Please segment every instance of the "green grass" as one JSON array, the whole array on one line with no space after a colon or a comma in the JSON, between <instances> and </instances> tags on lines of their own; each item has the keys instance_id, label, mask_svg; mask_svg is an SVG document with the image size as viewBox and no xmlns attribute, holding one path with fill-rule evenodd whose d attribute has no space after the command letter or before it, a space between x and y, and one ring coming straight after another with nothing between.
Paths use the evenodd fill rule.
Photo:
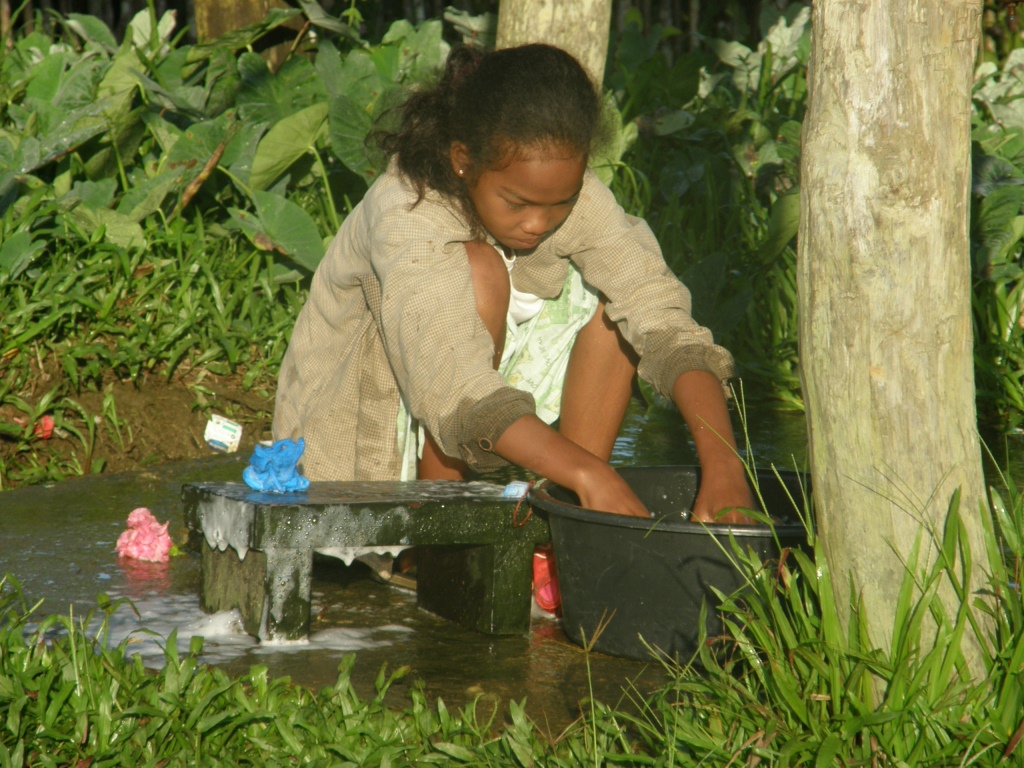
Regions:
<instances>
[{"instance_id":1,"label":"green grass","mask_svg":"<svg viewBox=\"0 0 1024 768\"><path fill-rule=\"evenodd\" d=\"M201 640L193 640L189 653L179 656L173 634L167 641L163 667L152 672L130 655L130 639L111 649L105 642L107 617L118 605L101 599L99 629L93 638L82 631L95 617L50 617L28 629L29 608L10 577L0 582L0 766L252 766L303 765L326 766L393 766L447 764L510 766L599 764L623 754L628 745L614 716L603 707L590 730L577 726L553 742L541 737L524 715L523 706L512 701L505 712L475 701L458 712L449 711L440 700L431 706L417 687L403 710L384 705L387 688L407 670L380 671L372 698L361 698L351 686L352 655L343 659L335 685L316 692L268 675L266 667L257 666L236 679L198 662Z\"/></svg>"},{"instance_id":2,"label":"green grass","mask_svg":"<svg viewBox=\"0 0 1024 768\"><path fill-rule=\"evenodd\" d=\"M835 585L819 542L810 537L810 551L791 550L777 563L761 563L736 546L733 555L748 579L748 590L724 599L725 632L702 647L695 665L674 669L675 681L646 703L645 715L632 721L647 751L673 755L679 765L904 765L908 766L1019 765L1024 758L1016 749L1024 730L1024 627L1018 583L1024 554L1021 544L1022 499L1010 483L1007 501L993 491L996 528L988 528L986 553L970 553L956 497L952 500L943 530L921 532L909 558L899 600L891 617L867 616L860 605L844 630L834 607ZM981 679L973 680L962 652L964 635L973 635L987 652ZM981 561L994 574L990 593L972 597L963 593L971 569ZM868 626L878 622L892 623L892 649L885 653L868 643ZM947 614L936 594L941 583L949 584L962 598L955 616ZM925 548L933 548L937 564L926 569L917 565ZM933 636L922 628L931 620L937 628Z\"/></svg>"},{"instance_id":3,"label":"green grass","mask_svg":"<svg viewBox=\"0 0 1024 768\"><path fill-rule=\"evenodd\" d=\"M203 365L215 373L234 372L244 368L250 385L263 377L273 378L285 346L285 337L304 298L296 283L279 283L268 255L223 232L210 233L178 223L146 250L129 251L106 245L82 250L75 241L64 242L59 250L1 286L0 309L6 319L0 353L14 373L35 360L58 360L72 390L99 386L105 373L133 379L156 370L169 377L180 369Z\"/></svg>"},{"instance_id":4,"label":"green grass","mask_svg":"<svg viewBox=\"0 0 1024 768\"><path fill-rule=\"evenodd\" d=\"M87 411L77 398L83 391L100 392L113 378L138 382L147 375L197 378L193 388L197 408L206 406L201 372L238 375L244 388L272 389L292 325L305 297L304 287L280 268L267 252L258 250L239 236L178 219L166 231L152 232L150 249L126 250L102 243L83 249L76 239L64 240L14 278L0 274L0 316L4 317L0 348L0 404L17 413L26 426L5 420L0 426L6 445L0 459L0 487L56 480L103 470L103 458L93 454L99 429L123 449L131 440L131 427L118 417L116 401L108 391L98 414ZM53 463L40 457L31 431L37 419L48 412L77 446L74 457ZM43 394L27 395L45 377L55 382Z\"/></svg>"}]
</instances>

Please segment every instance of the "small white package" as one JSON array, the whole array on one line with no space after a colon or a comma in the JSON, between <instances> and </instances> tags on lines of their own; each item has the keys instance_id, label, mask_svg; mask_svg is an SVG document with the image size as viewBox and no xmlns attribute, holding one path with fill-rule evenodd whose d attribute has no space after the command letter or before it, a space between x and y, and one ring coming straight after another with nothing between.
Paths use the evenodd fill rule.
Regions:
<instances>
[{"instance_id":1,"label":"small white package","mask_svg":"<svg viewBox=\"0 0 1024 768\"><path fill-rule=\"evenodd\" d=\"M211 449L220 452L234 452L238 449L242 433L241 425L217 414L213 414L206 426L204 438Z\"/></svg>"}]
</instances>

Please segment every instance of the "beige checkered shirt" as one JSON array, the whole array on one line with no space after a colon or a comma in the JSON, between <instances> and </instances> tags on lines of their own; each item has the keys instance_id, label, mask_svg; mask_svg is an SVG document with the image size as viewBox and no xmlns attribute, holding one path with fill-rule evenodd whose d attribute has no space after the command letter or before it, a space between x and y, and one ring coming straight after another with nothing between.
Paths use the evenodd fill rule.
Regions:
<instances>
[{"instance_id":1,"label":"beige checkered shirt","mask_svg":"<svg viewBox=\"0 0 1024 768\"><path fill-rule=\"evenodd\" d=\"M413 207L417 195L393 169L379 178L341 227L313 278L309 297L297 320L279 376L274 425L274 438L305 436L306 447L301 470L312 480L390 480L399 477L400 459L396 445L397 413L400 397L447 454L463 458L474 469L487 469L506 463L490 449L509 425L535 410L532 395L513 388L492 367L492 341L476 311L469 266L462 243L471 239L469 227L455 207L433 193ZM579 268L585 281L606 295L608 314L640 356L639 374L669 398L676 377L689 370L708 370L724 380L733 374L733 360L690 315L690 294L667 267L647 223L625 214L607 188L589 171L578 201L564 224L532 252L520 252L512 275L516 288L548 299L558 295L566 279L569 259Z\"/></svg>"}]
</instances>

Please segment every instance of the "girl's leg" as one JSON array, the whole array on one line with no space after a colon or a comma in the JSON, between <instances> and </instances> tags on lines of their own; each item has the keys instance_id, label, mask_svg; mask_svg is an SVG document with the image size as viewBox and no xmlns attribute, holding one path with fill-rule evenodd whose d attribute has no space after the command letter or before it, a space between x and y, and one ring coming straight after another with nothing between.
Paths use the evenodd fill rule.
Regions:
<instances>
[{"instance_id":1,"label":"girl's leg","mask_svg":"<svg viewBox=\"0 0 1024 768\"><path fill-rule=\"evenodd\" d=\"M562 394L559 428L561 434L605 461L609 459L632 392L632 382L637 370L638 359L634 351L621 335L617 327L606 315L603 300L598 306L594 316L581 330L577 336L570 356Z\"/></svg>"},{"instance_id":2,"label":"girl's leg","mask_svg":"<svg viewBox=\"0 0 1024 768\"><path fill-rule=\"evenodd\" d=\"M468 472L468 468L465 462L447 455L442 452L432 437L429 432L425 432L425 443L422 450L422 455L419 459L417 467L417 478L423 480L464 480Z\"/></svg>"},{"instance_id":3,"label":"girl's leg","mask_svg":"<svg viewBox=\"0 0 1024 768\"><path fill-rule=\"evenodd\" d=\"M494 342L493 367L497 369L502 357L506 330L505 326L510 297L510 282L507 268L499 253L490 244L479 241L472 241L465 244L471 271L477 311ZM468 467L461 460L447 456L439 448L431 435L427 433L422 457L419 461L417 475L419 479L442 479L463 480L468 472Z\"/></svg>"}]
</instances>

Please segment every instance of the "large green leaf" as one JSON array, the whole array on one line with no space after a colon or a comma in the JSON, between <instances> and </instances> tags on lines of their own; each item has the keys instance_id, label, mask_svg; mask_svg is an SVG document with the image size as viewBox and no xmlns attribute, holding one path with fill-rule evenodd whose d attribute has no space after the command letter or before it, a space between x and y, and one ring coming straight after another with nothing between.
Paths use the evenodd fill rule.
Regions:
<instances>
[{"instance_id":1,"label":"large green leaf","mask_svg":"<svg viewBox=\"0 0 1024 768\"><path fill-rule=\"evenodd\" d=\"M221 159L221 165L228 168L233 177L241 180L247 184L249 179L256 152L264 131L263 124L255 126L248 126L243 130L236 131L233 138L229 142Z\"/></svg>"},{"instance_id":2,"label":"large green leaf","mask_svg":"<svg viewBox=\"0 0 1024 768\"><path fill-rule=\"evenodd\" d=\"M154 14L147 9L136 13L129 24L125 34L125 43L130 42L135 47L147 52L151 55L158 53L170 37L175 27L176 21L176 14L172 11L166 11L157 22L154 29Z\"/></svg>"},{"instance_id":3,"label":"large green leaf","mask_svg":"<svg viewBox=\"0 0 1024 768\"><path fill-rule=\"evenodd\" d=\"M300 6L312 25L337 33L358 44L364 44L357 31L350 25L338 18L331 16L314 0L298 0Z\"/></svg>"},{"instance_id":4,"label":"large green leaf","mask_svg":"<svg viewBox=\"0 0 1024 768\"><path fill-rule=\"evenodd\" d=\"M383 38L382 43L396 43L399 47L398 69L403 73L402 78L408 81L416 82L433 77L448 55L449 47L442 37L442 23L437 20L427 20L415 28L407 21L403 19L394 22Z\"/></svg>"},{"instance_id":5,"label":"large green leaf","mask_svg":"<svg viewBox=\"0 0 1024 768\"><path fill-rule=\"evenodd\" d=\"M97 84L111 65L110 60L94 54L82 56L68 49L55 48L32 68L25 85L24 104L37 108L42 105L52 106L62 112L80 107L94 101Z\"/></svg>"},{"instance_id":6,"label":"large green leaf","mask_svg":"<svg viewBox=\"0 0 1024 768\"><path fill-rule=\"evenodd\" d=\"M53 103L65 109L75 109L92 103L96 98L96 89L110 67L110 63L96 56L73 61L62 74Z\"/></svg>"},{"instance_id":7,"label":"large green leaf","mask_svg":"<svg viewBox=\"0 0 1024 768\"><path fill-rule=\"evenodd\" d=\"M972 157L972 193L983 197L987 196L1000 187L1005 186L1018 186L1024 184L1024 173L1007 160L1000 157L982 154L977 154Z\"/></svg>"},{"instance_id":8,"label":"large green leaf","mask_svg":"<svg viewBox=\"0 0 1024 768\"><path fill-rule=\"evenodd\" d=\"M167 171L130 188L121 199L116 209L120 213L137 222L141 222L145 217L155 212L162 207L163 202L171 192L184 186L183 174L178 171Z\"/></svg>"},{"instance_id":9,"label":"large green leaf","mask_svg":"<svg viewBox=\"0 0 1024 768\"><path fill-rule=\"evenodd\" d=\"M184 170L186 177L193 178L198 175L223 142L229 141L237 126L233 113L226 113L214 120L196 123L188 127L181 135L162 161L160 168L161 172L168 171Z\"/></svg>"},{"instance_id":10,"label":"large green leaf","mask_svg":"<svg viewBox=\"0 0 1024 768\"><path fill-rule=\"evenodd\" d=\"M96 44L112 55L117 49L117 43L115 37L105 23L95 16L76 13L69 13L65 22L68 28L88 42Z\"/></svg>"},{"instance_id":11,"label":"large green leaf","mask_svg":"<svg viewBox=\"0 0 1024 768\"><path fill-rule=\"evenodd\" d=\"M254 190L251 196L257 207L256 215L237 209L230 210L232 218L256 246L264 250L275 250L286 255L298 264L311 272L315 270L324 254L323 241L312 218L298 205L278 195L269 192Z\"/></svg>"},{"instance_id":12,"label":"large green leaf","mask_svg":"<svg viewBox=\"0 0 1024 768\"><path fill-rule=\"evenodd\" d=\"M10 207L18 200L19 184L16 174L9 170L0 170L0 216L5 215Z\"/></svg>"},{"instance_id":13,"label":"large green leaf","mask_svg":"<svg viewBox=\"0 0 1024 768\"><path fill-rule=\"evenodd\" d=\"M400 87L385 74L392 65L384 54L390 51L395 63L398 59L397 47L383 45L371 52L356 50L351 52L342 63L336 90L330 99L329 118L329 133L332 152L352 171L367 180L375 179L381 170L367 151L366 138L372 129L375 118L382 108L382 97L389 91ZM393 75L398 76L397 63Z\"/></svg>"},{"instance_id":14,"label":"large green leaf","mask_svg":"<svg viewBox=\"0 0 1024 768\"><path fill-rule=\"evenodd\" d=\"M994 103L989 105L993 117L1000 125L1008 127L1024 127L1024 99L1018 98L1006 103Z\"/></svg>"},{"instance_id":15,"label":"large green leaf","mask_svg":"<svg viewBox=\"0 0 1024 768\"><path fill-rule=\"evenodd\" d=\"M365 145L365 140L373 125L373 119L365 110L346 96L342 95L331 101L329 112L329 132L332 151L350 170L368 180L375 179L379 174L379 170L370 158Z\"/></svg>"},{"instance_id":16,"label":"large green leaf","mask_svg":"<svg viewBox=\"0 0 1024 768\"><path fill-rule=\"evenodd\" d=\"M153 77L166 90L174 92L181 88L193 87L198 84L189 80L190 69L188 65L189 48L185 47L171 49L168 54L155 63L153 70Z\"/></svg>"},{"instance_id":17,"label":"large green leaf","mask_svg":"<svg viewBox=\"0 0 1024 768\"><path fill-rule=\"evenodd\" d=\"M91 208L108 208L113 204L118 184L114 178L108 178L97 181L78 181L74 183L69 194Z\"/></svg>"},{"instance_id":18,"label":"large green leaf","mask_svg":"<svg viewBox=\"0 0 1024 768\"><path fill-rule=\"evenodd\" d=\"M101 102L71 112L48 133L39 137L28 135L23 136L18 144L15 156L9 167L20 174L30 173L60 157L79 145L105 132L108 125L103 115L105 103Z\"/></svg>"},{"instance_id":19,"label":"large green leaf","mask_svg":"<svg viewBox=\"0 0 1024 768\"><path fill-rule=\"evenodd\" d=\"M65 154L72 149L89 140L106 132L109 125L104 113L111 104L108 100L103 100L77 109L69 113L56 125L44 135L40 135L40 167Z\"/></svg>"},{"instance_id":20,"label":"large green leaf","mask_svg":"<svg viewBox=\"0 0 1024 768\"><path fill-rule=\"evenodd\" d=\"M312 64L304 58L291 58L276 72L272 74L259 54L246 52L239 57L239 66L241 81L236 103L240 117L246 123L264 123L272 125L299 110L315 103L325 101L326 93L316 74Z\"/></svg>"},{"instance_id":21,"label":"large green leaf","mask_svg":"<svg viewBox=\"0 0 1024 768\"><path fill-rule=\"evenodd\" d=\"M34 259L45 247L45 241L33 241L31 232L18 232L4 239L0 247L0 279L4 278L5 272L8 279L15 279L29 266Z\"/></svg>"},{"instance_id":22,"label":"large green leaf","mask_svg":"<svg viewBox=\"0 0 1024 768\"><path fill-rule=\"evenodd\" d=\"M99 83L96 96L101 97L124 93L132 93L139 85L139 74L144 67L135 50L119 52Z\"/></svg>"},{"instance_id":23,"label":"large green leaf","mask_svg":"<svg viewBox=\"0 0 1024 768\"><path fill-rule=\"evenodd\" d=\"M1001 261L1021 237L1019 219L1024 203L1024 187L1017 185L1003 185L995 189L980 202L975 227L978 247L974 255L976 265L983 273L987 273L993 265Z\"/></svg>"},{"instance_id":24,"label":"large green leaf","mask_svg":"<svg viewBox=\"0 0 1024 768\"><path fill-rule=\"evenodd\" d=\"M342 97L346 98L367 112L372 114L383 92L395 84L387 72L381 72L381 66L386 70L388 65L382 62L379 50L368 52L357 50L352 52L343 60L334 98Z\"/></svg>"},{"instance_id":25,"label":"large green leaf","mask_svg":"<svg viewBox=\"0 0 1024 768\"><path fill-rule=\"evenodd\" d=\"M605 119L612 133L611 139L604 144L599 151L592 155L589 162L590 166L605 185L610 186L614 177L615 169L621 161L622 157L635 142L638 135L637 124L633 120L623 126L621 113L617 109L613 95L609 94L604 103Z\"/></svg>"},{"instance_id":26,"label":"large green leaf","mask_svg":"<svg viewBox=\"0 0 1024 768\"><path fill-rule=\"evenodd\" d=\"M452 6L447 6L443 14L443 21L451 25L462 38L462 42L468 45L475 45L485 49L491 49L495 47L497 20L497 15L491 12L475 15Z\"/></svg>"},{"instance_id":27,"label":"large green leaf","mask_svg":"<svg viewBox=\"0 0 1024 768\"><path fill-rule=\"evenodd\" d=\"M800 204L799 187L787 194L778 198L772 206L770 213L767 233L761 248L761 257L767 260L774 259L789 243L798 232L800 215Z\"/></svg>"},{"instance_id":28,"label":"large green leaf","mask_svg":"<svg viewBox=\"0 0 1024 768\"><path fill-rule=\"evenodd\" d=\"M15 147L9 136L0 133L0 168L12 168L17 155Z\"/></svg>"},{"instance_id":29,"label":"large green leaf","mask_svg":"<svg viewBox=\"0 0 1024 768\"><path fill-rule=\"evenodd\" d=\"M217 115L234 106L235 96L241 80L235 57L226 49L218 49L212 53L205 72L206 108L208 114Z\"/></svg>"},{"instance_id":30,"label":"large green leaf","mask_svg":"<svg viewBox=\"0 0 1024 768\"><path fill-rule=\"evenodd\" d=\"M162 109L181 113L195 120L200 120L206 117L205 110L206 94L204 88L197 86L182 86L170 89L165 88L154 80L140 73L136 73L136 78L144 89L151 104Z\"/></svg>"},{"instance_id":31,"label":"large green leaf","mask_svg":"<svg viewBox=\"0 0 1024 768\"><path fill-rule=\"evenodd\" d=\"M796 121L787 121L780 126L777 131L778 139L776 150L782 160L796 160L800 154L802 139L802 124Z\"/></svg>"},{"instance_id":32,"label":"large green leaf","mask_svg":"<svg viewBox=\"0 0 1024 768\"><path fill-rule=\"evenodd\" d=\"M33 136L25 136L19 143L16 151L15 158L10 167L10 169L20 174L28 173L40 166L41 148L39 140Z\"/></svg>"},{"instance_id":33,"label":"large green leaf","mask_svg":"<svg viewBox=\"0 0 1024 768\"><path fill-rule=\"evenodd\" d=\"M141 144L147 135L146 127L141 118L141 114L148 111L144 106L133 110L133 92L126 92L106 97L104 113L109 125L109 130L100 143L102 147L86 160L86 174L93 179L109 177L118 174L126 158L134 158Z\"/></svg>"},{"instance_id":34,"label":"large green leaf","mask_svg":"<svg viewBox=\"0 0 1024 768\"><path fill-rule=\"evenodd\" d=\"M48 104L56 100L62 76L68 63L68 53L59 51L46 56L32 69L31 80L26 84L24 96L26 100L35 99Z\"/></svg>"},{"instance_id":35,"label":"large green leaf","mask_svg":"<svg viewBox=\"0 0 1024 768\"><path fill-rule=\"evenodd\" d=\"M147 111L142 114L142 119L163 152L168 152L175 146L183 131L157 112Z\"/></svg>"},{"instance_id":36,"label":"large green leaf","mask_svg":"<svg viewBox=\"0 0 1024 768\"><path fill-rule=\"evenodd\" d=\"M305 154L316 151L316 144L323 135L327 124L328 106L325 102L310 106L280 121L267 132L259 143L253 162L249 183L253 189L265 189L297 160Z\"/></svg>"},{"instance_id":37,"label":"large green leaf","mask_svg":"<svg viewBox=\"0 0 1024 768\"><path fill-rule=\"evenodd\" d=\"M336 47L328 40L323 40L319 44L314 64L318 78L324 86L329 100L334 98L343 91L342 84L344 76L343 67L345 61Z\"/></svg>"},{"instance_id":38,"label":"large green leaf","mask_svg":"<svg viewBox=\"0 0 1024 768\"><path fill-rule=\"evenodd\" d=\"M81 204L68 211L65 215L86 231L92 233L102 229L105 240L121 248L132 248L145 247L147 243L144 232L139 224L130 218L116 211L104 208L92 208L87 205Z\"/></svg>"}]
</instances>

